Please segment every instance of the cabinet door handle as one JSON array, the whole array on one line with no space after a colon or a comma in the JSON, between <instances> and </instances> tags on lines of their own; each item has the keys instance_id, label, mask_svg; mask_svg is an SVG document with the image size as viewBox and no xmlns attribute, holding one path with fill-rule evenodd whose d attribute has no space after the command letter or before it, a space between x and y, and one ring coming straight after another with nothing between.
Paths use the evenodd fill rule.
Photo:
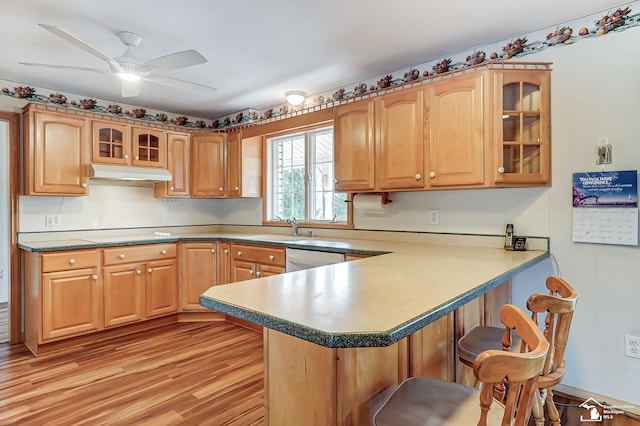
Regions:
<instances>
[{"instance_id":1,"label":"cabinet door handle","mask_svg":"<svg viewBox=\"0 0 640 426\"><path fill-rule=\"evenodd\" d=\"M256 274L257 277L260 277L261 276L261 272L259 271L257 271Z\"/></svg>"},{"instance_id":2,"label":"cabinet door handle","mask_svg":"<svg viewBox=\"0 0 640 426\"><path fill-rule=\"evenodd\" d=\"M136 274L139 275L141 275L142 271L140 270L136 270Z\"/></svg>"},{"instance_id":3,"label":"cabinet door handle","mask_svg":"<svg viewBox=\"0 0 640 426\"><path fill-rule=\"evenodd\" d=\"M97 281L98 277L97 275L93 275L92 278L94 281Z\"/></svg>"},{"instance_id":4,"label":"cabinet door handle","mask_svg":"<svg viewBox=\"0 0 640 426\"><path fill-rule=\"evenodd\" d=\"M436 173L432 171L432 172L429 173L430 178L434 178L436 177Z\"/></svg>"},{"instance_id":5,"label":"cabinet door handle","mask_svg":"<svg viewBox=\"0 0 640 426\"><path fill-rule=\"evenodd\" d=\"M422 176L421 177L421 173L420 175L419 173L415 175L415 179L418 180L420 180Z\"/></svg>"},{"instance_id":6,"label":"cabinet door handle","mask_svg":"<svg viewBox=\"0 0 640 426\"><path fill-rule=\"evenodd\" d=\"M273 255L269 255L269 258L272 262L275 258L275 256Z\"/></svg>"},{"instance_id":7,"label":"cabinet door handle","mask_svg":"<svg viewBox=\"0 0 640 426\"><path fill-rule=\"evenodd\" d=\"M120 254L119 257L121 259L125 259L125 254Z\"/></svg>"},{"instance_id":8,"label":"cabinet door handle","mask_svg":"<svg viewBox=\"0 0 640 426\"><path fill-rule=\"evenodd\" d=\"M237 253L238 256L241 256L242 254L241 250L240 252L239 250Z\"/></svg>"},{"instance_id":9,"label":"cabinet door handle","mask_svg":"<svg viewBox=\"0 0 640 426\"><path fill-rule=\"evenodd\" d=\"M211 253L214 254L216 253L216 250L215 249L211 249Z\"/></svg>"},{"instance_id":10,"label":"cabinet door handle","mask_svg":"<svg viewBox=\"0 0 640 426\"><path fill-rule=\"evenodd\" d=\"M152 273L153 269L152 271L152 268L148 268L147 272L150 273Z\"/></svg>"},{"instance_id":11,"label":"cabinet door handle","mask_svg":"<svg viewBox=\"0 0 640 426\"><path fill-rule=\"evenodd\" d=\"M498 171L500 174L504 174L505 172L505 171L504 167L500 167L499 166Z\"/></svg>"},{"instance_id":12,"label":"cabinet door handle","mask_svg":"<svg viewBox=\"0 0 640 426\"><path fill-rule=\"evenodd\" d=\"M167 250L163 249L162 251L161 249L161 254L164 255L168 254L167 253Z\"/></svg>"},{"instance_id":13,"label":"cabinet door handle","mask_svg":"<svg viewBox=\"0 0 640 426\"><path fill-rule=\"evenodd\" d=\"M76 260L72 258L69 260L69 264L72 265L74 265L76 262Z\"/></svg>"}]
</instances>

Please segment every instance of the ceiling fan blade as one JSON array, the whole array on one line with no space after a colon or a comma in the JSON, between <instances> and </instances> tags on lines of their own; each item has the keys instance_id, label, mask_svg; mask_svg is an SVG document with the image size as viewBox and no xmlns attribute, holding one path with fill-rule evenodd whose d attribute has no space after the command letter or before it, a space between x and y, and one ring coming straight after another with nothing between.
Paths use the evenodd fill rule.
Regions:
<instances>
[{"instance_id":1,"label":"ceiling fan blade","mask_svg":"<svg viewBox=\"0 0 640 426\"><path fill-rule=\"evenodd\" d=\"M108 55L71 34L55 26L44 24L38 24L39 26L57 36L63 39L77 47L107 62L115 70L122 71L121 65L114 59Z\"/></svg>"},{"instance_id":2,"label":"ceiling fan blade","mask_svg":"<svg viewBox=\"0 0 640 426\"><path fill-rule=\"evenodd\" d=\"M89 71L101 73L106 74L111 73L107 70L100 69L94 68L80 67L60 65L49 64L31 63L20 62L20 64L29 66L42 67L58 69L74 70L83 71Z\"/></svg>"},{"instance_id":3,"label":"ceiling fan blade","mask_svg":"<svg viewBox=\"0 0 640 426\"><path fill-rule=\"evenodd\" d=\"M143 80L148 81L169 87L198 93L202 93L204 91L209 92L209 94L215 93L218 89L196 83L186 81L168 77L164 76L152 75L143 78Z\"/></svg>"},{"instance_id":4,"label":"ceiling fan blade","mask_svg":"<svg viewBox=\"0 0 640 426\"><path fill-rule=\"evenodd\" d=\"M155 70L168 70L188 67L208 62L207 59L194 49L170 54L145 62L142 66L144 68L151 68Z\"/></svg>"},{"instance_id":5,"label":"ceiling fan blade","mask_svg":"<svg viewBox=\"0 0 640 426\"><path fill-rule=\"evenodd\" d=\"M134 97L140 94L140 81L129 81L123 80L121 86L121 93L122 97Z\"/></svg>"}]
</instances>

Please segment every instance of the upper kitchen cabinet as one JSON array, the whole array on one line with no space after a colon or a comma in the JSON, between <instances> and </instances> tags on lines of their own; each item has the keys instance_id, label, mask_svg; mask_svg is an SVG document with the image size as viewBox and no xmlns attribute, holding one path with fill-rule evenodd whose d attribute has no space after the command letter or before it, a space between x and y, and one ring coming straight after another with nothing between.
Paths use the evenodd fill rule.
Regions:
<instances>
[{"instance_id":1,"label":"upper kitchen cabinet","mask_svg":"<svg viewBox=\"0 0 640 426\"><path fill-rule=\"evenodd\" d=\"M131 164L135 166L150 167L158 167L162 168L166 167L166 135L164 131L145 127L138 127L134 126L131 128L132 150L132 160Z\"/></svg>"},{"instance_id":2,"label":"upper kitchen cabinet","mask_svg":"<svg viewBox=\"0 0 640 426\"><path fill-rule=\"evenodd\" d=\"M92 120L93 148L92 163L99 163L121 165L129 165L145 167L157 167L162 168L166 167L166 135L164 131L140 126L132 126L99 120Z\"/></svg>"},{"instance_id":3,"label":"upper kitchen cabinet","mask_svg":"<svg viewBox=\"0 0 640 426\"><path fill-rule=\"evenodd\" d=\"M422 189L424 185L424 120L425 116L424 93L422 87L383 95L377 98L336 107L334 115L334 134L336 181L336 190L354 192Z\"/></svg>"},{"instance_id":4,"label":"upper kitchen cabinet","mask_svg":"<svg viewBox=\"0 0 640 426\"><path fill-rule=\"evenodd\" d=\"M428 175L426 182L427 188L463 186L468 187L484 185L485 179L484 173L485 157L484 96L483 98L485 76L480 73L474 73L463 77L445 79L434 83L427 88L429 109L428 150L426 163Z\"/></svg>"},{"instance_id":5,"label":"upper kitchen cabinet","mask_svg":"<svg viewBox=\"0 0 640 426\"><path fill-rule=\"evenodd\" d=\"M221 198L225 196L225 156L226 134L222 133L204 133L200 134L193 134L191 140L191 196L195 198Z\"/></svg>"},{"instance_id":6,"label":"upper kitchen cabinet","mask_svg":"<svg viewBox=\"0 0 640 426\"><path fill-rule=\"evenodd\" d=\"M155 189L154 193L155 197L179 197L186 198L190 197L190 158L191 154L190 147L190 135L185 133L181 133L167 132L167 168L173 178L168 182L160 182L155 184Z\"/></svg>"},{"instance_id":7,"label":"upper kitchen cabinet","mask_svg":"<svg viewBox=\"0 0 640 426\"><path fill-rule=\"evenodd\" d=\"M262 193L262 137L258 136L247 138L242 138L242 133L240 131L227 134L226 153L226 197L260 197Z\"/></svg>"},{"instance_id":8,"label":"upper kitchen cabinet","mask_svg":"<svg viewBox=\"0 0 640 426\"><path fill-rule=\"evenodd\" d=\"M376 101L376 188L385 191L411 189L422 189L424 185L424 149L425 105L423 88L409 89L379 97Z\"/></svg>"},{"instance_id":9,"label":"upper kitchen cabinet","mask_svg":"<svg viewBox=\"0 0 640 426\"><path fill-rule=\"evenodd\" d=\"M371 99L347 104L334 108L334 154L336 183L335 184L336 191L352 192L373 190L375 183L374 167L375 161L375 134L374 117L375 101Z\"/></svg>"},{"instance_id":10,"label":"upper kitchen cabinet","mask_svg":"<svg viewBox=\"0 0 640 426\"><path fill-rule=\"evenodd\" d=\"M88 195L88 180L87 171L90 155L89 151L90 141L90 127L87 119L46 111L41 111L33 107L28 106L25 110L23 118L24 130L24 194L29 195L46 195L79 196Z\"/></svg>"},{"instance_id":11,"label":"upper kitchen cabinet","mask_svg":"<svg viewBox=\"0 0 640 426\"><path fill-rule=\"evenodd\" d=\"M497 70L493 72L494 100L493 128L495 141L495 152L493 176L495 186L511 186L544 185L550 184L550 70L548 64L546 68L538 67L534 69L523 68L519 69Z\"/></svg>"},{"instance_id":12,"label":"upper kitchen cabinet","mask_svg":"<svg viewBox=\"0 0 640 426\"><path fill-rule=\"evenodd\" d=\"M92 163L99 163L125 165L130 163L130 151L131 147L130 140L130 127L123 124L119 124L107 121L93 120L92 124L93 144L93 148Z\"/></svg>"}]
</instances>

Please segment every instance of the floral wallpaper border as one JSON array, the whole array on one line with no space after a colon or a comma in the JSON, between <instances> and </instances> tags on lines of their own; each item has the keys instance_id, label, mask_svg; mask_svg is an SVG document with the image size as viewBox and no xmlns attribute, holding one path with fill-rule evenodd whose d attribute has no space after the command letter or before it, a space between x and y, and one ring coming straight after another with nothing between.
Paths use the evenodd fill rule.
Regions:
<instances>
[{"instance_id":1,"label":"floral wallpaper border","mask_svg":"<svg viewBox=\"0 0 640 426\"><path fill-rule=\"evenodd\" d=\"M30 86L6 87L1 88L3 95L24 99L31 102L51 103L70 108L75 108L146 121L169 124L188 128L211 129L223 129L256 124L269 120L278 119L314 111L319 107L325 106L351 98L413 81L417 81L487 62L508 60L539 52L547 48L569 45L584 39L603 36L612 32L620 32L640 25L640 13L631 15L631 6L621 7L602 16L594 15L585 18L582 22L572 21L573 26L566 24L549 31L544 40L529 41L530 34L511 40L501 48L501 52L494 51L488 54L483 50L477 50L467 55L462 53L455 58L450 57L413 67L400 76L389 74L364 82L355 83L353 89L342 87L307 97L304 103L296 107L285 104L269 108L259 112L251 108L212 121L180 115L170 116L166 112L149 113L143 108L129 107L116 104L100 105L97 100L89 98L79 99L70 99L62 93L40 94ZM421 72L420 67L427 67ZM578 31L573 30L579 27Z\"/></svg>"}]
</instances>

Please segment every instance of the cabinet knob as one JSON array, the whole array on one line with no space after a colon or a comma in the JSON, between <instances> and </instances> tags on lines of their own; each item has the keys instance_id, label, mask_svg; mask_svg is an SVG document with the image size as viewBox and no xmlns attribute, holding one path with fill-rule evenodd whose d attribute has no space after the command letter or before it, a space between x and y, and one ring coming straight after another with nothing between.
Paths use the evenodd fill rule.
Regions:
<instances>
[{"instance_id":1,"label":"cabinet knob","mask_svg":"<svg viewBox=\"0 0 640 426\"><path fill-rule=\"evenodd\" d=\"M84 181L81 185L82 188L86 188L87 187L87 183L84 183Z\"/></svg>"},{"instance_id":2,"label":"cabinet knob","mask_svg":"<svg viewBox=\"0 0 640 426\"><path fill-rule=\"evenodd\" d=\"M224 187L219 187L219 191L222 192L224 191Z\"/></svg>"},{"instance_id":3,"label":"cabinet knob","mask_svg":"<svg viewBox=\"0 0 640 426\"><path fill-rule=\"evenodd\" d=\"M139 275L141 275L142 271L140 270L136 270L136 274Z\"/></svg>"},{"instance_id":4,"label":"cabinet knob","mask_svg":"<svg viewBox=\"0 0 640 426\"><path fill-rule=\"evenodd\" d=\"M161 249L161 254L164 255L168 254L167 253L167 250L163 249L162 251Z\"/></svg>"},{"instance_id":5,"label":"cabinet knob","mask_svg":"<svg viewBox=\"0 0 640 426\"><path fill-rule=\"evenodd\" d=\"M256 274L257 277L260 277L261 276L261 272L259 271L257 271Z\"/></svg>"},{"instance_id":6,"label":"cabinet knob","mask_svg":"<svg viewBox=\"0 0 640 426\"><path fill-rule=\"evenodd\" d=\"M174 187L172 185L170 188L170 191L174 191Z\"/></svg>"},{"instance_id":7,"label":"cabinet knob","mask_svg":"<svg viewBox=\"0 0 640 426\"><path fill-rule=\"evenodd\" d=\"M418 180L420 180L422 176L421 177L421 173L420 175L419 173L415 175L415 179Z\"/></svg>"},{"instance_id":8,"label":"cabinet knob","mask_svg":"<svg viewBox=\"0 0 640 426\"><path fill-rule=\"evenodd\" d=\"M211 249L211 253L214 254L216 253L216 250L215 249Z\"/></svg>"},{"instance_id":9,"label":"cabinet knob","mask_svg":"<svg viewBox=\"0 0 640 426\"><path fill-rule=\"evenodd\" d=\"M436 174L436 173L432 171L432 172L429 173L429 177L431 178L435 178Z\"/></svg>"},{"instance_id":10,"label":"cabinet knob","mask_svg":"<svg viewBox=\"0 0 640 426\"><path fill-rule=\"evenodd\" d=\"M229 250L228 249L224 249L224 254L228 254L229 252Z\"/></svg>"},{"instance_id":11,"label":"cabinet knob","mask_svg":"<svg viewBox=\"0 0 640 426\"><path fill-rule=\"evenodd\" d=\"M273 261L275 258L275 256L273 255L269 255L269 259Z\"/></svg>"},{"instance_id":12,"label":"cabinet knob","mask_svg":"<svg viewBox=\"0 0 640 426\"><path fill-rule=\"evenodd\" d=\"M152 273L152 268L148 268L147 272L150 273Z\"/></svg>"},{"instance_id":13,"label":"cabinet knob","mask_svg":"<svg viewBox=\"0 0 640 426\"><path fill-rule=\"evenodd\" d=\"M238 185L237 187L236 185L234 188L235 191L238 191L239 189Z\"/></svg>"},{"instance_id":14,"label":"cabinet knob","mask_svg":"<svg viewBox=\"0 0 640 426\"><path fill-rule=\"evenodd\" d=\"M125 254L120 254L119 257L121 259L125 259Z\"/></svg>"},{"instance_id":15,"label":"cabinet knob","mask_svg":"<svg viewBox=\"0 0 640 426\"><path fill-rule=\"evenodd\" d=\"M338 180L337 179L333 179L333 183L336 184L338 183Z\"/></svg>"},{"instance_id":16,"label":"cabinet knob","mask_svg":"<svg viewBox=\"0 0 640 426\"><path fill-rule=\"evenodd\" d=\"M69 264L72 265L74 265L76 262L76 260L72 258L69 260Z\"/></svg>"},{"instance_id":17,"label":"cabinet knob","mask_svg":"<svg viewBox=\"0 0 640 426\"><path fill-rule=\"evenodd\" d=\"M126 153L123 157L124 159L128 159L129 157L128 153L127 155Z\"/></svg>"},{"instance_id":18,"label":"cabinet knob","mask_svg":"<svg viewBox=\"0 0 640 426\"><path fill-rule=\"evenodd\" d=\"M499 173L501 174L505 173L505 171L504 167L499 167L498 170Z\"/></svg>"},{"instance_id":19,"label":"cabinet knob","mask_svg":"<svg viewBox=\"0 0 640 426\"><path fill-rule=\"evenodd\" d=\"M237 253L238 256L241 256L242 254L241 250L240 252L239 250Z\"/></svg>"},{"instance_id":20,"label":"cabinet knob","mask_svg":"<svg viewBox=\"0 0 640 426\"><path fill-rule=\"evenodd\" d=\"M139 156L135 156L134 158L135 160L139 160Z\"/></svg>"},{"instance_id":21,"label":"cabinet knob","mask_svg":"<svg viewBox=\"0 0 640 426\"><path fill-rule=\"evenodd\" d=\"M98 277L97 275L93 275L92 278L94 281L97 281Z\"/></svg>"},{"instance_id":22,"label":"cabinet knob","mask_svg":"<svg viewBox=\"0 0 640 426\"><path fill-rule=\"evenodd\" d=\"M250 270L249 273L250 275L254 275L254 271L252 270Z\"/></svg>"}]
</instances>

